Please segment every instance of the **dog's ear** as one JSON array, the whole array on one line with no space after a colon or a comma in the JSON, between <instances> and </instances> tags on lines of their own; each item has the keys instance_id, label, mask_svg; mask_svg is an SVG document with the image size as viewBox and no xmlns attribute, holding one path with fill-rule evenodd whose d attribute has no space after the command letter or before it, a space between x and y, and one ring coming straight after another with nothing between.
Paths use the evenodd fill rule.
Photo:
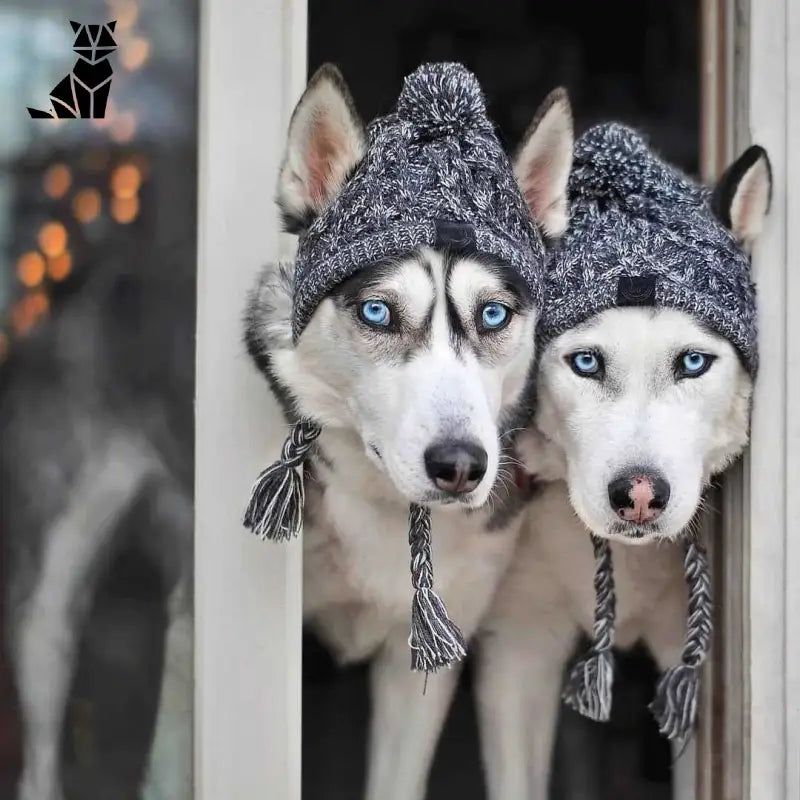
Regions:
<instances>
[{"instance_id":1,"label":"dog's ear","mask_svg":"<svg viewBox=\"0 0 800 800\"><path fill-rule=\"evenodd\" d=\"M764 148L753 145L728 167L714 189L711 202L715 214L745 248L749 249L762 230L764 219L769 209L771 195L772 177L770 161Z\"/></svg>"},{"instance_id":2,"label":"dog's ear","mask_svg":"<svg viewBox=\"0 0 800 800\"><path fill-rule=\"evenodd\" d=\"M287 232L299 233L308 228L313 221L334 199L365 152L365 134L363 124L355 109L350 93L338 69L333 65L325 64L314 74L294 111L290 124L286 151L279 178L277 199Z\"/></svg>"},{"instance_id":3,"label":"dog's ear","mask_svg":"<svg viewBox=\"0 0 800 800\"><path fill-rule=\"evenodd\" d=\"M566 89L557 88L549 94L537 111L514 161L515 175L534 219L547 237L556 238L564 233L569 222L567 189L567 183L572 164L574 135L571 107Z\"/></svg>"}]
</instances>

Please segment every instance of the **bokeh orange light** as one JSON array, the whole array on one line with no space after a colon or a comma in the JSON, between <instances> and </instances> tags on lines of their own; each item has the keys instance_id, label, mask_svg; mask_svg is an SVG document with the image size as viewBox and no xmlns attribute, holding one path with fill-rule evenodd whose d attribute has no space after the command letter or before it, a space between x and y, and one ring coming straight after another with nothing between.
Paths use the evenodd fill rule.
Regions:
<instances>
[{"instance_id":1,"label":"bokeh orange light","mask_svg":"<svg viewBox=\"0 0 800 800\"><path fill-rule=\"evenodd\" d=\"M72 203L73 213L77 220L83 223L88 223L94 220L100 213L102 202L100 194L98 190L94 188L84 188L74 198Z\"/></svg>"},{"instance_id":2,"label":"bokeh orange light","mask_svg":"<svg viewBox=\"0 0 800 800\"><path fill-rule=\"evenodd\" d=\"M52 258L60 254L65 250L67 243L67 233L65 227L59 222L49 222L40 228L38 239L39 246L42 252L47 256Z\"/></svg>"},{"instance_id":3,"label":"bokeh orange light","mask_svg":"<svg viewBox=\"0 0 800 800\"><path fill-rule=\"evenodd\" d=\"M52 280L58 282L62 281L68 277L72 270L72 257L68 249L56 257L47 261L47 274Z\"/></svg>"},{"instance_id":4,"label":"bokeh orange light","mask_svg":"<svg viewBox=\"0 0 800 800\"><path fill-rule=\"evenodd\" d=\"M119 143L126 143L131 141L135 135L137 124L136 117L133 112L128 111L119 113L111 119L110 126L110 134L112 139Z\"/></svg>"},{"instance_id":5,"label":"bokeh orange light","mask_svg":"<svg viewBox=\"0 0 800 800\"><path fill-rule=\"evenodd\" d=\"M23 336L28 333L39 318L47 313L49 309L49 298L44 291L39 290L28 294L21 298L12 306L10 315L12 327L18 336Z\"/></svg>"},{"instance_id":6,"label":"bokeh orange light","mask_svg":"<svg viewBox=\"0 0 800 800\"><path fill-rule=\"evenodd\" d=\"M139 13L139 8L138 3L134 0L112 0L111 5L112 16L116 21L116 32L123 32L129 30L136 23Z\"/></svg>"},{"instance_id":7,"label":"bokeh orange light","mask_svg":"<svg viewBox=\"0 0 800 800\"><path fill-rule=\"evenodd\" d=\"M110 125L112 119L116 116L117 110L116 105L112 99L108 99L104 118L96 118L92 120L92 125L97 128L102 129Z\"/></svg>"},{"instance_id":8,"label":"bokeh orange light","mask_svg":"<svg viewBox=\"0 0 800 800\"><path fill-rule=\"evenodd\" d=\"M45 272L45 261L41 254L35 251L31 251L25 253L20 256L17 262L17 274L18 278L23 285L29 288L35 287L41 283L44 278Z\"/></svg>"},{"instance_id":9,"label":"bokeh orange light","mask_svg":"<svg viewBox=\"0 0 800 800\"><path fill-rule=\"evenodd\" d=\"M138 196L126 198L115 196L111 202L111 213L113 218L118 222L122 224L127 224L133 221L138 214L139 208L139 201Z\"/></svg>"},{"instance_id":10,"label":"bokeh orange light","mask_svg":"<svg viewBox=\"0 0 800 800\"><path fill-rule=\"evenodd\" d=\"M43 183L45 192L49 197L56 199L63 197L69 189L72 182L72 176L69 168L65 164L59 163L53 165L48 168L45 174Z\"/></svg>"},{"instance_id":11,"label":"bokeh orange light","mask_svg":"<svg viewBox=\"0 0 800 800\"><path fill-rule=\"evenodd\" d=\"M134 71L141 68L146 62L150 53L150 44L148 40L142 37L132 37L125 45L122 50L120 58L122 64L124 68L130 71Z\"/></svg>"},{"instance_id":12,"label":"bokeh orange light","mask_svg":"<svg viewBox=\"0 0 800 800\"><path fill-rule=\"evenodd\" d=\"M137 193L141 185L141 174L139 168L135 165L131 163L124 163L115 168L111 175L110 184L112 192L117 198L128 199L134 197Z\"/></svg>"}]
</instances>

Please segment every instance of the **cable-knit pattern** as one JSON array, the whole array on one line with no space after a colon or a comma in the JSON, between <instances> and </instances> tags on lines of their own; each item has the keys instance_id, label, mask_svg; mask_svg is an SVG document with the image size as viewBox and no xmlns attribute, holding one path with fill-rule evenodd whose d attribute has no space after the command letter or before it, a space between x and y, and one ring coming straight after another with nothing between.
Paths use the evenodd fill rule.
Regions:
<instances>
[{"instance_id":1,"label":"cable-knit pattern","mask_svg":"<svg viewBox=\"0 0 800 800\"><path fill-rule=\"evenodd\" d=\"M541 304L545 249L514 178L510 162L486 114L482 91L475 77L460 64L427 64L407 78L395 112L376 120L369 126L367 152L359 167L329 208L319 216L299 242L295 275L293 333L296 341L321 300L339 283L362 269L436 243L436 220L466 224L472 228L477 249L516 269L529 287L537 307Z\"/></svg>"},{"instance_id":2,"label":"cable-knit pattern","mask_svg":"<svg viewBox=\"0 0 800 800\"><path fill-rule=\"evenodd\" d=\"M749 257L710 209L710 190L695 183L679 170L658 158L637 132L616 122L593 127L576 142L569 186L571 222L568 231L549 262L545 282L545 306L540 325L539 338L544 343L617 303L617 283L619 276L656 276L655 304L687 311L734 344L751 374L757 371L757 329L755 288L751 279Z\"/></svg>"}]
</instances>

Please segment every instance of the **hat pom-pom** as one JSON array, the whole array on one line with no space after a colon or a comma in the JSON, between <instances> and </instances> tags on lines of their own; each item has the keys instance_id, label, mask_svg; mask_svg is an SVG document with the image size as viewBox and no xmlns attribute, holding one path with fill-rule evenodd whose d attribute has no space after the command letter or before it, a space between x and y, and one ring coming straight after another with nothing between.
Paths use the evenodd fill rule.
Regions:
<instances>
[{"instance_id":1,"label":"hat pom-pom","mask_svg":"<svg viewBox=\"0 0 800 800\"><path fill-rule=\"evenodd\" d=\"M630 211L640 211L643 199L657 200L661 197L673 203L676 196L695 204L702 200L704 191L677 170L657 157L642 134L632 128L620 123L612 122L594 126L581 136L575 144L573 166L569 179L570 193L574 199L602 200L603 204L622 205Z\"/></svg>"},{"instance_id":2,"label":"hat pom-pom","mask_svg":"<svg viewBox=\"0 0 800 800\"><path fill-rule=\"evenodd\" d=\"M397 106L398 116L412 124L423 137L430 138L454 134L463 129L474 127L482 128L490 125L487 118L484 96L476 77L462 65L457 63L424 64L406 78Z\"/></svg>"}]
</instances>

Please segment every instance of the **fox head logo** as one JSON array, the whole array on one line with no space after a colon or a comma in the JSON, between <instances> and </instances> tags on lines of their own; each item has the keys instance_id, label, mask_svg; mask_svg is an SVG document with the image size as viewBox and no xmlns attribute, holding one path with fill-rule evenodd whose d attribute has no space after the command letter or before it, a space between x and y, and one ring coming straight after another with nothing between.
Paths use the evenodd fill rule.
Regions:
<instances>
[{"instance_id":1,"label":"fox head logo","mask_svg":"<svg viewBox=\"0 0 800 800\"><path fill-rule=\"evenodd\" d=\"M77 56L90 64L95 64L106 58L117 49L117 44L113 36L116 25L115 21L100 25L83 24L73 21L69 21L75 36L73 47Z\"/></svg>"},{"instance_id":2,"label":"fox head logo","mask_svg":"<svg viewBox=\"0 0 800 800\"><path fill-rule=\"evenodd\" d=\"M70 74L61 80L50 93L51 111L42 111L28 107L30 116L37 119L68 118L104 118L113 71L108 57L118 48L113 34L117 22L113 21L103 24L85 24L69 21L75 36L73 47L78 58Z\"/></svg>"}]
</instances>

